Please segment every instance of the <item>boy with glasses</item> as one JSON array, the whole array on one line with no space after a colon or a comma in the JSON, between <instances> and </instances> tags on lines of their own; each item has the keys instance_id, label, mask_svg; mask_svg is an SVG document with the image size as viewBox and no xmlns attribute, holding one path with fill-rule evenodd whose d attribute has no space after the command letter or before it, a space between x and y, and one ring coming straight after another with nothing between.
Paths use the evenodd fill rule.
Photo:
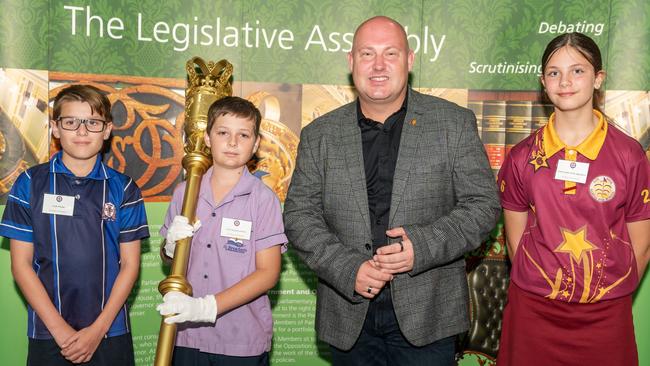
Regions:
<instances>
[{"instance_id":1,"label":"boy with glasses","mask_svg":"<svg viewBox=\"0 0 650 366\"><path fill-rule=\"evenodd\" d=\"M28 334L29 340L27 365L69 365L81 363L89 365L134 365L133 349L127 312L126 301L139 272L140 254L140 240L149 236L143 200L139 189L132 179L106 166L102 161L100 152L112 129L111 106L107 98L96 88L84 85L73 85L60 91L54 102L51 126L53 136L59 140L62 148L48 163L32 167L19 176L11 190L0 226L0 235L9 238L13 275L28 303Z\"/></svg>"}]
</instances>

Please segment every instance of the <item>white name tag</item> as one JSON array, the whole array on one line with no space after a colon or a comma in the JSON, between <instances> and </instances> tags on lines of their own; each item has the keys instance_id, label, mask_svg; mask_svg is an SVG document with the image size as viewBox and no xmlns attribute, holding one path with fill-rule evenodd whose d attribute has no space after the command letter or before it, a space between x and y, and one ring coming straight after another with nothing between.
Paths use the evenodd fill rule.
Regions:
<instances>
[{"instance_id":1,"label":"white name tag","mask_svg":"<svg viewBox=\"0 0 650 366\"><path fill-rule=\"evenodd\" d=\"M252 222L250 221L228 218L222 218L221 229L220 236L225 237L239 239L250 240L250 236L252 227Z\"/></svg>"},{"instance_id":2,"label":"white name tag","mask_svg":"<svg viewBox=\"0 0 650 366\"><path fill-rule=\"evenodd\" d=\"M74 212L75 197L71 196L48 194L44 194L44 197L42 213L48 214L52 214L68 216L72 216Z\"/></svg>"},{"instance_id":3,"label":"white name tag","mask_svg":"<svg viewBox=\"0 0 650 366\"><path fill-rule=\"evenodd\" d=\"M589 163L578 162L574 161L566 160L559 160L557 168L555 175L555 179L574 182L579 183L585 183L587 178L589 167Z\"/></svg>"}]
</instances>

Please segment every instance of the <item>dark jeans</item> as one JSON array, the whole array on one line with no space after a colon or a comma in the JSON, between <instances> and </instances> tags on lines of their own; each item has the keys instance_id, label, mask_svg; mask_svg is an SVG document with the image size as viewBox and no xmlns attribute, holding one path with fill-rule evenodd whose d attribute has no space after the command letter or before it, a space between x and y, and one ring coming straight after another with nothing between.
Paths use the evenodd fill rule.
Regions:
<instances>
[{"instance_id":1,"label":"dark jeans","mask_svg":"<svg viewBox=\"0 0 650 366\"><path fill-rule=\"evenodd\" d=\"M79 364L86 366L113 366L117 365L124 366L132 366L135 364L131 334L128 333L124 335L105 338L101 341L91 360L87 363ZM54 339L47 339L43 340L29 338L28 347L27 366L73 366L75 364L65 359L61 354L61 350Z\"/></svg>"},{"instance_id":2,"label":"dark jeans","mask_svg":"<svg viewBox=\"0 0 650 366\"><path fill-rule=\"evenodd\" d=\"M267 352L257 356L244 357L232 356L202 352L197 349L175 346L172 362L172 365L177 366L261 366L269 366L269 356Z\"/></svg>"},{"instance_id":3,"label":"dark jeans","mask_svg":"<svg viewBox=\"0 0 650 366\"><path fill-rule=\"evenodd\" d=\"M445 338L421 347L414 346L405 339L399 328L393 307L389 289L384 289L371 303L359 338L351 350L343 351L331 346L333 366L356 366L360 365L385 366L403 365L414 366L420 365L433 366L450 366L455 365L455 336Z\"/></svg>"}]
</instances>

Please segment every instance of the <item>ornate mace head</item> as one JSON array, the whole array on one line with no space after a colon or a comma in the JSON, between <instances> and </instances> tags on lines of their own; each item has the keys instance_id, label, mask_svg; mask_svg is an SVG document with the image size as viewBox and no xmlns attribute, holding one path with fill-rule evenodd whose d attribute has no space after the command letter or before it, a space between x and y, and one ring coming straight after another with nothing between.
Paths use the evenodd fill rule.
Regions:
<instances>
[{"instance_id":1,"label":"ornate mace head","mask_svg":"<svg viewBox=\"0 0 650 366\"><path fill-rule=\"evenodd\" d=\"M210 157L210 149L204 144L203 137L207 124L207 115L209 108L213 102L226 96L232 96L232 87L230 79L233 72L233 65L224 59L217 62L209 61L206 66L205 61L199 57L194 57L186 62L186 69L188 77L188 85L186 90L185 109L185 123L184 127L185 135L185 154L200 153Z\"/></svg>"}]
</instances>

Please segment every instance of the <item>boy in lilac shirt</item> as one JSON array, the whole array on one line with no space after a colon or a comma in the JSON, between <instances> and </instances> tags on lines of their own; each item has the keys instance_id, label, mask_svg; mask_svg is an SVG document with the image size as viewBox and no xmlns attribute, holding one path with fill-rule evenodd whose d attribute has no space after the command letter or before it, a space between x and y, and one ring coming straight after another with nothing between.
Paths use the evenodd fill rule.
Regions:
<instances>
[{"instance_id":1,"label":"boy in lilac shirt","mask_svg":"<svg viewBox=\"0 0 650 366\"><path fill-rule=\"evenodd\" d=\"M176 241L193 235L187 277L193 288L194 298L175 291L165 295L163 304L158 306L161 315L178 314L164 320L169 323L180 323L173 359L173 365L206 365L216 362L220 364L254 365L267 364L272 336L272 318L269 297L265 294L278 282L281 266L281 254L287 241L282 220L280 203L276 195L257 178L250 174L246 165L259 146L260 113L252 103L237 97L226 97L215 102L209 109L205 143L211 149L213 165L202 178L196 212L197 220L193 226L189 224L187 218L180 215L185 183L178 184L160 234L166 238L164 249L167 256L172 257Z\"/></svg>"}]
</instances>

